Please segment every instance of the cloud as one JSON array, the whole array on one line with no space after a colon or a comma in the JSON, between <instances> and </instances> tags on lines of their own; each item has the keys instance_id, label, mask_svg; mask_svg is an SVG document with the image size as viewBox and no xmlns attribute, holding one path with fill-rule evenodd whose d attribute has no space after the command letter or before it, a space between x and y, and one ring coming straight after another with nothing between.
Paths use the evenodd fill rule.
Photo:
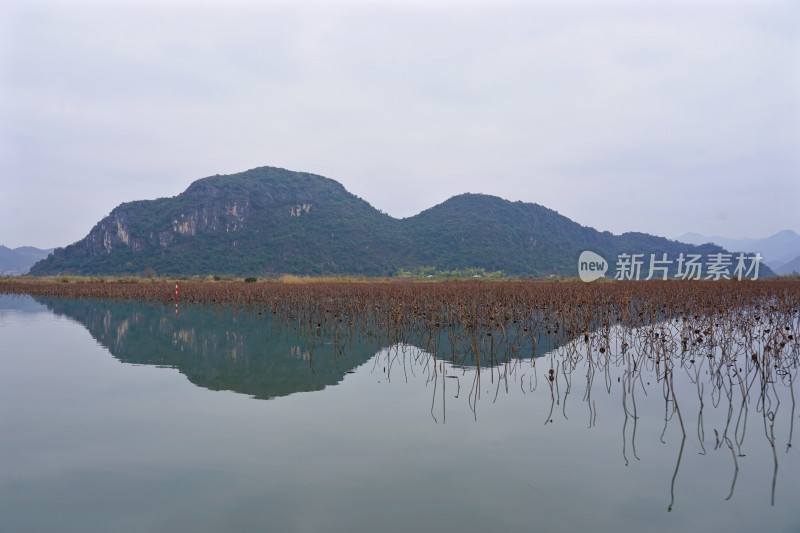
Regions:
<instances>
[{"instance_id":1,"label":"cloud","mask_svg":"<svg viewBox=\"0 0 800 533\"><path fill-rule=\"evenodd\" d=\"M710 234L760 236L789 227L798 230L800 111L798 8L792 3L558 3L382 4L320 2L299 4L167 5L13 4L3 24L0 118L0 162L7 194L0 196L0 243L62 245L83 237L97 220L122 201L178 194L195 178L271 165L318 173L341 181L348 189L395 216L409 216L462 191L483 192L546 205L582 223L617 232L635 230L673 236L690 230Z\"/></svg>"}]
</instances>

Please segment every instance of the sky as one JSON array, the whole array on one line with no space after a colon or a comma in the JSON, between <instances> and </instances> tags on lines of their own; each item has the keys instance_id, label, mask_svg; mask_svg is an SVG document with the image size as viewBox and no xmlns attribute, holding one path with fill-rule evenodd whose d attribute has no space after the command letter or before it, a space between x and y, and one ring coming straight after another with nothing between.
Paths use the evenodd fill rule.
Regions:
<instances>
[{"instance_id":1,"label":"sky","mask_svg":"<svg viewBox=\"0 0 800 533\"><path fill-rule=\"evenodd\" d=\"M429 1L188 2L48 2L0 0L0 245L50 248L76 242L121 202L178 195L195 179L271 165L330 177L391 216L408 217L465 191L542 204L586 226L615 233L638 231L674 238L688 231L728 237L763 237L784 229L800 229L800 2L746 1Z\"/></svg>"}]
</instances>

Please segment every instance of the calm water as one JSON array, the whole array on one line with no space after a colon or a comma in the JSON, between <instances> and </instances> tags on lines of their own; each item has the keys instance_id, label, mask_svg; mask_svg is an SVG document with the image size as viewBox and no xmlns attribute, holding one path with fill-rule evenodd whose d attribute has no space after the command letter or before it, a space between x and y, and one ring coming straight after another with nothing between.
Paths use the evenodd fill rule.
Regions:
<instances>
[{"instance_id":1,"label":"calm water","mask_svg":"<svg viewBox=\"0 0 800 533\"><path fill-rule=\"evenodd\" d=\"M334 342L320 338L313 344L255 315L186 307L176 319L171 308L141 304L38 299L0 296L0 531L406 531L410 530L479 531L518 530L555 531L800 531L800 462L796 446L788 447L800 409L794 410L795 388L786 380L762 386L756 379L745 388L714 382L702 365L674 372L674 399L665 400L665 381L657 379L656 367L632 370L623 363L589 363L576 345L556 347L535 359L489 368L443 362L412 346L387 347L369 341L348 343L341 352ZM557 379L547 380L551 364Z\"/></svg>"}]
</instances>

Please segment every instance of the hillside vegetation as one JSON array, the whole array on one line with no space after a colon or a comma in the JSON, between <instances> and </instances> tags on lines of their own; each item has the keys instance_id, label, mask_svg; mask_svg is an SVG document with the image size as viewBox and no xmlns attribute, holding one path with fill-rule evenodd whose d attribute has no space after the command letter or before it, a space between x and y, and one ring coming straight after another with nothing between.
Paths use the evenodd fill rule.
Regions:
<instances>
[{"instance_id":1,"label":"hillside vegetation","mask_svg":"<svg viewBox=\"0 0 800 533\"><path fill-rule=\"evenodd\" d=\"M376 209L334 180L311 174L270 167L263 167L236 174L199 179L176 197L123 203L95 225L84 239L58 250L32 267L31 274L127 275L146 271L163 275L194 275L221 274L262 276L286 273L302 275L343 274L383 276L430 267L445 271L472 269L526 276L575 275L580 251L595 250L612 263L619 253L666 253L675 258L679 252L708 254L723 250L715 245L694 246L640 233L628 233L618 236L583 226L539 204L509 201L489 195L461 194L414 216L398 220Z\"/></svg>"}]
</instances>

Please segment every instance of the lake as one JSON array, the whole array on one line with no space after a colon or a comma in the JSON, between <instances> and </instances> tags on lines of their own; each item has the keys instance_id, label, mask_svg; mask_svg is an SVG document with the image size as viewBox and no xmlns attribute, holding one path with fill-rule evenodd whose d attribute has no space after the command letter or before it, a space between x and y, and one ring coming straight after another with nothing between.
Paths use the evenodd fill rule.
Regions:
<instances>
[{"instance_id":1,"label":"lake","mask_svg":"<svg viewBox=\"0 0 800 533\"><path fill-rule=\"evenodd\" d=\"M777 373L765 373L756 360L729 361L712 346L707 357L676 363L633 332L611 331L613 339L629 338L631 343L601 355L580 337L571 342L538 345L534 357L513 358L481 365L475 360L436 357L413 344L384 345L376 337L316 338L249 310L228 306L183 305L177 317L169 304L0 295L0 530L90 532L443 530L627 531L800 531L800 459L791 439L800 411L795 409L798 351L787 352Z\"/></svg>"}]
</instances>

